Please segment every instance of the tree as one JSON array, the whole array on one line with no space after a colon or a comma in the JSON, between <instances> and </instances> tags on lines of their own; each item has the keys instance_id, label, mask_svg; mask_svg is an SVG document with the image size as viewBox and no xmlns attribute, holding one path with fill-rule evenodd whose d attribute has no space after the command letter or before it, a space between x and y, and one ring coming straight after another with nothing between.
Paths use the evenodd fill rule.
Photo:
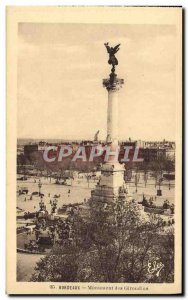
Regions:
<instances>
[{"instance_id":1,"label":"tree","mask_svg":"<svg viewBox=\"0 0 188 300\"><path fill-rule=\"evenodd\" d=\"M71 224L72 236L63 234L60 229L64 228L59 224L58 228L61 232L61 242L55 244L50 254L48 255L39 262L32 278L33 281L57 281L108 282L173 282L173 262L174 256L173 233L163 232L164 224L160 217L151 214L143 216L141 207L133 200L117 199L116 203L112 202L107 203L101 208L90 203L90 217L86 221L80 216L78 212L71 216ZM162 269L159 277L148 272L148 262L158 260L165 264L164 270Z\"/></svg>"},{"instance_id":2,"label":"tree","mask_svg":"<svg viewBox=\"0 0 188 300\"><path fill-rule=\"evenodd\" d=\"M164 163L164 161L160 156L157 160L153 161L150 165L152 173L152 174L155 179L156 187L158 184L159 190L161 190L161 186L163 179Z\"/></svg>"},{"instance_id":3,"label":"tree","mask_svg":"<svg viewBox=\"0 0 188 300\"><path fill-rule=\"evenodd\" d=\"M95 237L95 245L98 251L98 258L101 266L101 270L103 270L104 282L147 282L152 279L148 275L148 261L152 260L158 257L158 248L162 247L158 243L158 237L162 240L165 238L161 236L161 232L163 225L161 218L154 215L149 215L147 220L143 219L140 207L133 201L120 201L113 207L114 215L111 211L110 216L115 215L110 226L109 219L104 222L97 221L97 217L94 213L94 223L96 224L95 228L92 232ZM98 214L100 221L102 216ZM102 220L106 220L104 215ZM172 268L169 272L173 272ZM163 280L161 276L160 280Z\"/></svg>"},{"instance_id":4,"label":"tree","mask_svg":"<svg viewBox=\"0 0 188 300\"><path fill-rule=\"evenodd\" d=\"M35 267L35 272L32 276L31 281L38 282L71 282L75 281L77 274L78 265L77 260L77 255L75 252L64 255L62 251L62 247L56 247L58 246L54 247L52 253L51 253L47 255L38 262L36 268Z\"/></svg>"},{"instance_id":5,"label":"tree","mask_svg":"<svg viewBox=\"0 0 188 300\"><path fill-rule=\"evenodd\" d=\"M167 157L164 164L165 172L166 170L168 174L169 186L169 191L171 187L170 184L170 173L175 171L175 161L169 157Z\"/></svg>"},{"instance_id":6,"label":"tree","mask_svg":"<svg viewBox=\"0 0 188 300\"><path fill-rule=\"evenodd\" d=\"M139 190L137 189L140 177L140 173L139 175L138 171L136 171L135 176L135 180L136 192Z\"/></svg>"},{"instance_id":7,"label":"tree","mask_svg":"<svg viewBox=\"0 0 188 300\"><path fill-rule=\"evenodd\" d=\"M167 171L168 173L169 174L175 170L175 161L168 156L167 157L163 157L159 156L160 157L156 160L152 162L151 161L150 167L153 174L154 179L155 177L156 185L160 186L159 187L159 190L161 190L161 186L163 179L163 175L164 171ZM169 180L169 190L170 188L170 178Z\"/></svg>"},{"instance_id":8,"label":"tree","mask_svg":"<svg viewBox=\"0 0 188 300\"><path fill-rule=\"evenodd\" d=\"M144 177L145 187L146 187L148 179L149 166L148 162L144 162L142 165L142 168L144 172Z\"/></svg>"}]
</instances>

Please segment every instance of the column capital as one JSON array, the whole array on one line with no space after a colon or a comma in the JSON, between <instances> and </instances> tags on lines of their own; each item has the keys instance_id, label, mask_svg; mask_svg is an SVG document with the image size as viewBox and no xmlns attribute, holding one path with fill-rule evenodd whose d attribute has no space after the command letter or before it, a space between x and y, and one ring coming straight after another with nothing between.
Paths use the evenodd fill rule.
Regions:
<instances>
[{"instance_id":1,"label":"column capital","mask_svg":"<svg viewBox=\"0 0 188 300\"><path fill-rule=\"evenodd\" d=\"M111 77L107 79L103 79L103 87L105 87L108 91L112 90L113 91L117 91L121 88L124 83L124 79L122 79L115 77L118 75L114 74L113 75L115 76L109 76ZM111 73L110 75L112 75Z\"/></svg>"}]
</instances>

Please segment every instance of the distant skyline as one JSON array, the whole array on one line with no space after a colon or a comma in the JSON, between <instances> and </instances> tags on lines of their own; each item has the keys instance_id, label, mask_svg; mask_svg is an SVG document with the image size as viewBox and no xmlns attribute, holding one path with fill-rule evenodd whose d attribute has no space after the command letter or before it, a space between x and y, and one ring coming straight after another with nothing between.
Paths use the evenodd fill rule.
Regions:
<instances>
[{"instance_id":1,"label":"distant skyline","mask_svg":"<svg viewBox=\"0 0 188 300\"><path fill-rule=\"evenodd\" d=\"M176 27L171 25L138 25L62 24L20 23L18 29L18 138L47 139L75 139L92 140L96 131L100 130L99 139L106 139L107 100L108 94L102 84L103 78L107 78L110 72L110 68L104 42L108 42L113 45L121 42L120 51L116 54L119 61L116 72L120 78L124 78L125 82L119 94L119 139L124 140L130 137L134 140L175 140L176 91L175 87L176 69Z\"/></svg>"},{"instance_id":2,"label":"distant skyline","mask_svg":"<svg viewBox=\"0 0 188 300\"><path fill-rule=\"evenodd\" d=\"M67 139L59 138L55 139L49 138L50 139L36 138L18 138L18 144L21 141L25 143L36 142L37 143L41 141L42 142L50 142L52 143L57 141L57 142L61 141L65 142L66 141L86 141L88 140L80 139ZM136 140L131 138L131 141L135 141L150 142L163 142L164 140L164 139L160 140ZM121 139L119 140L120 142L124 141L128 141L128 139ZM174 140L165 140L167 142L172 142L176 143L175 142ZM89 140L87 141L92 141L93 139ZM101 140L102 142L106 140ZM100 142L100 139L99 140Z\"/></svg>"}]
</instances>

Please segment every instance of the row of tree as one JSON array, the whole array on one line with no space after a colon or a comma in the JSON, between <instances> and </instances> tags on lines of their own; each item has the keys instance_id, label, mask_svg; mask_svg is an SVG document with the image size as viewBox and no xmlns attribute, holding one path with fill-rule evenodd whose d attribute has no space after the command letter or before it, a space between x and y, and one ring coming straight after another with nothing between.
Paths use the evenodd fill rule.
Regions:
<instances>
[{"instance_id":1,"label":"row of tree","mask_svg":"<svg viewBox=\"0 0 188 300\"><path fill-rule=\"evenodd\" d=\"M147 185L148 177L151 176L155 179L155 186L159 185L158 186L159 190L161 187L162 182L164 179L163 174L166 172L168 176L167 177L169 181L169 190L170 188L170 181L171 179L170 174L175 172L175 160L168 156L166 157L160 157L157 159L153 161L149 162L138 163L135 165L132 164L132 162L126 164L125 167L125 180L131 181L133 172L135 173L134 178L135 185L137 190L138 183L140 179L140 173L144 173L144 178L145 186Z\"/></svg>"}]
</instances>

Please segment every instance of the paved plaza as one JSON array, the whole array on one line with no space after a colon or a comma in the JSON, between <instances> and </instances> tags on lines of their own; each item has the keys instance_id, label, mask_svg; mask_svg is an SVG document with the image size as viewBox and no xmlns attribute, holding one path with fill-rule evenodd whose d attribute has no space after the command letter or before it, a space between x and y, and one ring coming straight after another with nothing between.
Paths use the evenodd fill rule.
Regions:
<instances>
[{"instance_id":1,"label":"paved plaza","mask_svg":"<svg viewBox=\"0 0 188 300\"><path fill-rule=\"evenodd\" d=\"M42 184L41 191L44 195L43 200L47 208L47 210L51 210L50 202L54 197L56 195L61 196L56 200L58 201L57 206L58 208L65 204L76 203L80 203L89 198L91 194L91 190L94 188L98 181L91 180L87 181L87 180L83 175L83 178L73 180L71 186L68 186L55 184L55 180L47 178L43 177L40 178ZM147 182L146 187L143 179L141 174L136 193L136 187L134 181L128 182L127 184L130 192L137 201L141 201L144 194L148 199L152 196L157 206L163 205L164 200L168 199L170 203L174 203L174 183L175 182L171 181L169 190L169 181L164 181L161 187L162 191L162 196L157 196L157 189L155 186L155 182L153 178L149 178ZM39 203L40 199L39 196L32 196L32 200L30 201L31 193L39 191L38 184L40 179L28 178L28 181L17 181L17 189L27 187L29 191L27 195L17 195L17 207L18 207L26 211L33 212L39 209Z\"/></svg>"}]
</instances>

